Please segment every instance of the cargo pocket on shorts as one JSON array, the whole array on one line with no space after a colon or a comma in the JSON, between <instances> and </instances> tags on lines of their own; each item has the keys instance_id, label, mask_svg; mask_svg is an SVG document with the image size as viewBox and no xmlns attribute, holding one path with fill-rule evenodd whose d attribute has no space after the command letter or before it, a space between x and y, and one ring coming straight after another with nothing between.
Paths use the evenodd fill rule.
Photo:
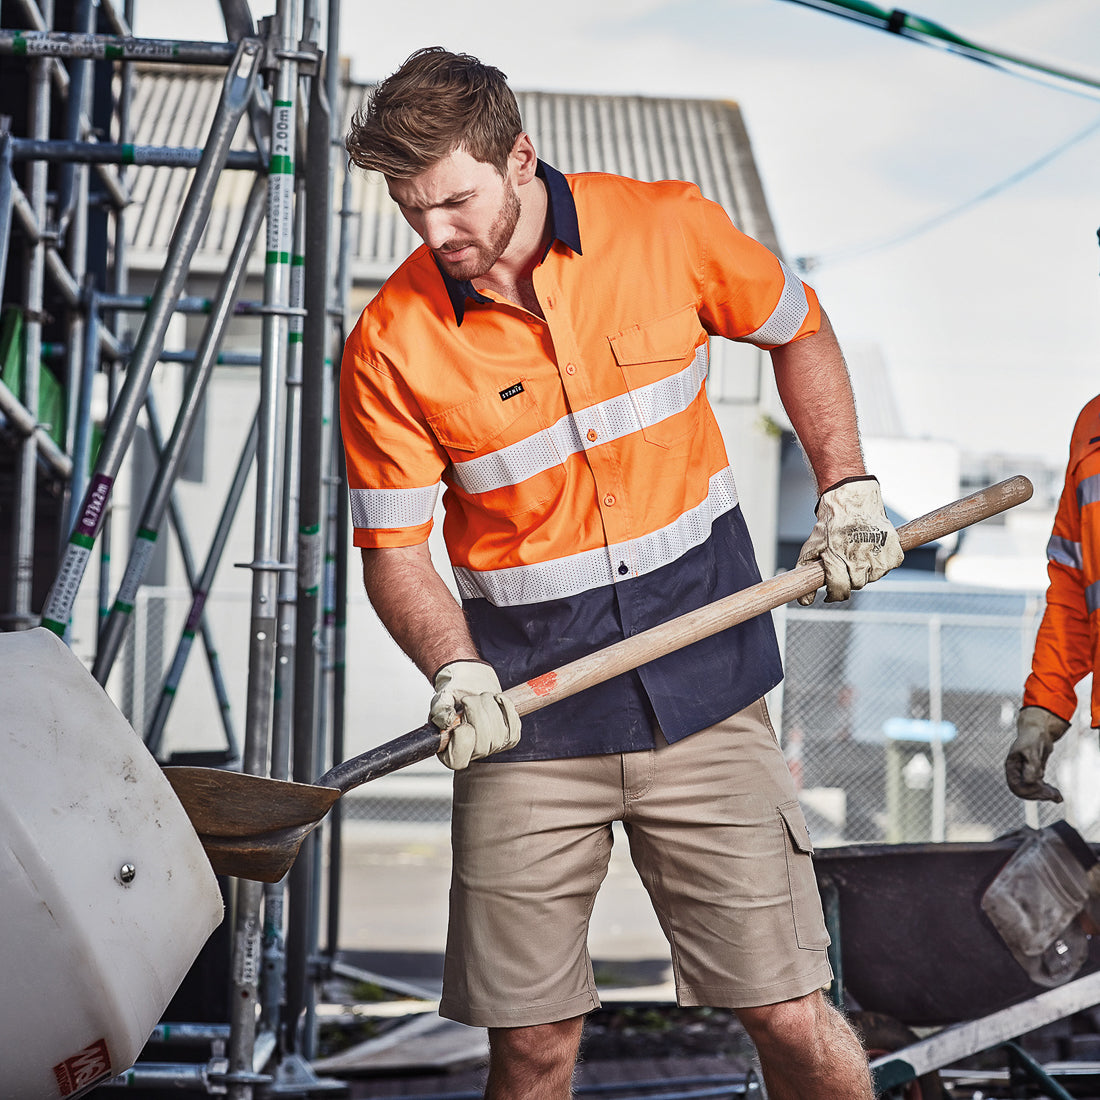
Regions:
<instances>
[{"instance_id":1,"label":"cargo pocket on shorts","mask_svg":"<svg viewBox=\"0 0 1100 1100\"><path fill-rule=\"evenodd\" d=\"M798 946L805 949L821 950L827 948L831 942L826 929L812 862L813 846L800 804L794 801L777 806L778 812L784 824L787 844L785 848L794 925Z\"/></svg>"}]
</instances>

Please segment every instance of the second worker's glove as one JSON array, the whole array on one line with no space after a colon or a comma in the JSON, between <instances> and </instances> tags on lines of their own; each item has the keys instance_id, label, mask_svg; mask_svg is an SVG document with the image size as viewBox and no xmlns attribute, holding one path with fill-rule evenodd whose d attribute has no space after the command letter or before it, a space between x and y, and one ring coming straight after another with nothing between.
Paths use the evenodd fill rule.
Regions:
<instances>
[{"instance_id":1,"label":"second worker's glove","mask_svg":"<svg viewBox=\"0 0 1100 1100\"><path fill-rule=\"evenodd\" d=\"M496 752L514 747L520 741L520 719L514 704L503 693L496 673L490 665L479 660L458 660L445 665L436 673L433 681L435 692L430 709L430 720L442 731L449 731L449 741L437 755L445 765L454 770L462 770L472 762Z\"/></svg>"},{"instance_id":2,"label":"second worker's glove","mask_svg":"<svg viewBox=\"0 0 1100 1100\"><path fill-rule=\"evenodd\" d=\"M825 571L826 603L846 600L851 593L880 578L901 563L904 556L898 535L886 515L877 478L862 476L843 480L822 493L816 508L817 520L799 555L797 564L802 565L820 559ZM813 603L816 592L797 598L800 605L807 606Z\"/></svg>"},{"instance_id":3,"label":"second worker's glove","mask_svg":"<svg viewBox=\"0 0 1100 1100\"><path fill-rule=\"evenodd\" d=\"M1008 786L1013 793L1023 799L1062 802L1060 790L1044 781L1045 766L1055 743L1068 730L1070 723L1041 706L1022 706L1017 716L1017 735L1005 758L1005 773Z\"/></svg>"}]
</instances>

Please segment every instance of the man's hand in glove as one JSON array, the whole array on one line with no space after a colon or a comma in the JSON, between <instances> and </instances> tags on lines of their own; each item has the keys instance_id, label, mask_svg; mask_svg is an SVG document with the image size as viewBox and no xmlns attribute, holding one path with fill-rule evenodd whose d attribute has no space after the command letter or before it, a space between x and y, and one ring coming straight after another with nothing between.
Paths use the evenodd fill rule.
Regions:
<instances>
[{"instance_id":1,"label":"man's hand in glove","mask_svg":"<svg viewBox=\"0 0 1100 1100\"><path fill-rule=\"evenodd\" d=\"M851 593L880 578L901 563L904 556L898 536L886 515L877 479L869 475L845 479L823 492L816 507L817 521L798 558L798 566L820 559L825 571L826 603L846 600ZM812 604L816 593L811 593L797 599L804 606Z\"/></svg>"},{"instance_id":2,"label":"man's hand in glove","mask_svg":"<svg viewBox=\"0 0 1100 1100\"><path fill-rule=\"evenodd\" d=\"M451 731L446 747L438 754L439 759L452 770L463 770L473 761L514 746L520 740L520 718L513 703L503 694L497 675L490 665L482 661L466 659L452 662L442 667L435 675L433 682L436 692L431 702L430 719L441 731Z\"/></svg>"},{"instance_id":3,"label":"man's hand in glove","mask_svg":"<svg viewBox=\"0 0 1100 1100\"><path fill-rule=\"evenodd\" d=\"M1043 780L1045 767L1055 742L1067 731L1070 723L1042 707L1036 706L1023 706L1017 715L1017 735L1009 750L1005 760L1005 773L1008 786L1013 793L1023 799L1062 802L1062 795L1058 789Z\"/></svg>"}]
</instances>

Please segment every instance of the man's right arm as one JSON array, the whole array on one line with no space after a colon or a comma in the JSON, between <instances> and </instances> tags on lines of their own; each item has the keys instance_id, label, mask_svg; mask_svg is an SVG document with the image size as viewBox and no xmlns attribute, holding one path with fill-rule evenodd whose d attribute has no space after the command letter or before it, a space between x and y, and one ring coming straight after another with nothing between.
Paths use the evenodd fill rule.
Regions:
<instances>
[{"instance_id":1,"label":"man's right arm","mask_svg":"<svg viewBox=\"0 0 1100 1100\"><path fill-rule=\"evenodd\" d=\"M474 760L516 746L520 737L520 719L514 704L503 694L495 671L479 657L460 606L436 569L426 542L414 546L362 549L364 585L373 607L391 636L431 682L435 691L430 707L430 719L445 735L439 757L450 769L461 770Z\"/></svg>"},{"instance_id":2,"label":"man's right arm","mask_svg":"<svg viewBox=\"0 0 1100 1100\"><path fill-rule=\"evenodd\" d=\"M1017 716L1017 734L1004 760L1008 787L1020 798L1062 802L1061 793L1044 779L1046 765L1055 743L1068 731L1077 706L1076 685L1092 670L1089 613L1086 600L1085 547L1089 540L1082 528L1083 518L1078 497L1078 476L1082 471L1075 465L1074 444L1082 437L1087 438L1095 429L1085 407L1075 426L1065 481L1048 547L1048 573L1050 581L1046 594L1046 608L1037 633L1031 670L1024 687L1023 702Z\"/></svg>"},{"instance_id":3,"label":"man's right arm","mask_svg":"<svg viewBox=\"0 0 1100 1100\"><path fill-rule=\"evenodd\" d=\"M1093 551L1096 539L1095 524L1091 511L1082 511L1079 494L1082 481L1100 471L1100 462L1092 455L1078 462L1071 446L1071 455L1048 546L1048 585L1045 611L1036 637L1031 672L1025 684L1023 704L1040 706L1068 722L1072 719L1077 706L1076 685L1093 669L1088 607L1086 591L1096 578ZM1075 441L1096 432L1095 414L1088 420L1082 412L1073 433Z\"/></svg>"},{"instance_id":4,"label":"man's right arm","mask_svg":"<svg viewBox=\"0 0 1100 1100\"><path fill-rule=\"evenodd\" d=\"M429 680L443 665L456 660L477 660L478 656L461 607L433 564L428 547L426 542L411 546L362 549L363 577L368 598L383 624L399 646Z\"/></svg>"}]
</instances>

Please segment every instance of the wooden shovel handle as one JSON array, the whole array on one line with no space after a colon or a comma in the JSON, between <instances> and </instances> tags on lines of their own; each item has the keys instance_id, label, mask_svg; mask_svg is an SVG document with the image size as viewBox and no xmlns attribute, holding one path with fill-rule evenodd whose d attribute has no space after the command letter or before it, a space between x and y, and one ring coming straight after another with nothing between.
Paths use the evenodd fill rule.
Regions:
<instances>
[{"instance_id":1,"label":"wooden shovel handle","mask_svg":"<svg viewBox=\"0 0 1100 1100\"><path fill-rule=\"evenodd\" d=\"M820 588L825 582L823 565L817 561L791 570L578 659L540 677L509 689L506 693L515 704L521 716L747 620ZM1029 499L1033 490L1029 479L1019 475L940 508L902 526L897 531L904 551L954 532Z\"/></svg>"},{"instance_id":2,"label":"wooden shovel handle","mask_svg":"<svg viewBox=\"0 0 1100 1100\"><path fill-rule=\"evenodd\" d=\"M504 692L523 716L819 589L824 583L824 570L819 561L796 568L592 653ZM937 509L897 529L904 551L941 538L1029 500L1034 489L1027 477L1015 476ZM442 748L441 732L431 723L334 767L318 780L318 785L338 787L342 793L381 775L430 757Z\"/></svg>"}]
</instances>

